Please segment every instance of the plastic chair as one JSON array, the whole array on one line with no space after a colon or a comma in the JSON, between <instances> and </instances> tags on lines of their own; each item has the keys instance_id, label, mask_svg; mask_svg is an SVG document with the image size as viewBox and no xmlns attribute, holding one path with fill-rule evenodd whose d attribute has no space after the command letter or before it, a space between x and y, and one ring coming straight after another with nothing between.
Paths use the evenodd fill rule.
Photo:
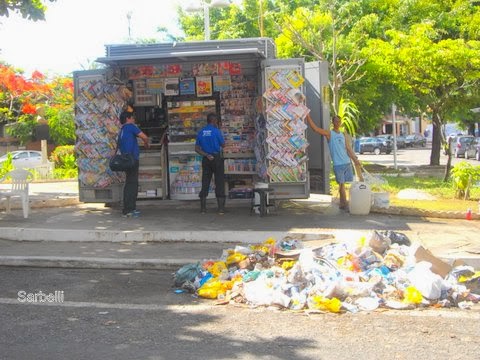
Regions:
<instances>
[{"instance_id":1,"label":"plastic chair","mask_svg":"<svg viewBox=\"0 0 480 360\"><path fill-rule=\"evenodd\" d=\"M2 182L6 179L11 178L11 189L0 189L0 199L5 198L6 200L6 212L11 214L11 197L20 197L21 201L24 218L28 218L29 210L29 182L32 175L29 171L22 169L14 169L6 174L0 181Z\"/></svg>"},{"instance_id":2,"label":"plastic chair","mask_svg":"<svg viewBox=\"0 0 480 360\"><path fill-rule=\"evenodd\" d=\"M272 207L276 210L275 196L274 189L270 188L253 188L254 195L251 201L251 209L250 214L252 214L257 207L261 218L269 213L268 208ZM255 193L259 194L259 204L255 204Z\"/></svg>"}]
</instances>

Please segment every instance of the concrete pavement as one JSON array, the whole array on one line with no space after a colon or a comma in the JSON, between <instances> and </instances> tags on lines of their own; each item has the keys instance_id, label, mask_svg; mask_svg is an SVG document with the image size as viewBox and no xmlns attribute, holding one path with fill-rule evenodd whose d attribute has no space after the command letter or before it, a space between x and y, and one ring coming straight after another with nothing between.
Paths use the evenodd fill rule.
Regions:
<instances>
[{"instance_id":1,"label":"concrete pavement","mask_svg":"<svg viewBox=\"0 0 480 360\"><path fill-rule=\"evenodd\" d=\"M24 219L18 206L10 215L0 211L0 265L17 266L46 266L108 268L139 268L174 269L184 264L205 259L217 259L223 250L242 243L261 243L271 236L278 241L288 237L299 239L307 246L316 246L334 241L358 239L370 230L392 230L404 233L413 242L417 242L429 249L437 256L450 262L458 258L480 269L480 224L479 220L452 219L444 214L434 217L403 215L393 208L382 213L373 212L365 216L351 215L340 210L330 196L312 194L309 199L301 200L280 201L268 216L262 217L250 212L250 200L227 200L227 213L222 216L216 214L214 200L209 200L207 215L199 214L197 201L138 201L138 208L142 213L139 218L122 218L120 209L99 204L78 204L78 192L75 181L68 183L50 183L31 186L31 212L28 219Z\"/></svg>"}]
</instances>

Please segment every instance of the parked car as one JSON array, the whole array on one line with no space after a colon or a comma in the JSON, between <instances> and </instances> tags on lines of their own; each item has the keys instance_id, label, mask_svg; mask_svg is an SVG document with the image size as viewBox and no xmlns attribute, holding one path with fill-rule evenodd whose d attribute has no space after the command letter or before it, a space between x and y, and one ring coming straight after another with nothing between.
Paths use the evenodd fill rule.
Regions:
<instances>
[{"instance_id":1,"label":"parked car","mask_svg":"<svg viewBox=\"0 0 480 360\"><path fill-rule=\"evenodd\" d=\"M467 147L472 144L475 139L475 137L471 135L461 135L459 136L455 136L450 138L450 148L451 154L455 156L455 158L459 158L461 156L465 156Z\"/></svg>"},{"instance_id":2,"label":"parked car","mask_svg":"<svg viewBox=\"0 0 480 360\"><path fill-rule=\"evenodd\" d=\"M40 151L28 150L19 150L17 151L13 151L9 153L12 155L12 163L15 168L34 168L42 164L42 154ZM0 166L2 166L3 162L7 160L8 153L0 156Z\"/></svg>"},{"instance_id":3,"label":"parked car","mask_svg":"<svg viewBox=\"0 0 480 360\"><path fill-rule=\"evenodd\" d=\"M475 158L478 161L480 161L480 137L476 137L467 147L465 153L465 159L471 158Z\"/></svg>"},{"instance_id":4,"label":"parked car","mask_svg":"<svg viewBox=\"0 0 480 360\"><path fill-rule=\"evenodd\" d=\"M390 154L392 150L393 146L391 141L387 139L383 139L376 137L371 137L369 138L365 138L360 140L359 147L359 153L362 154L366 152L370 152L378 155L382 153Z\"/></svg>"},{"instance_id":5,"label":"parked car","mask_svg":"<svg viewBox=\"0 0 480 360\"><path fill-rule=\"evenodd\" d=\"M396 138L397 149L404 148L406 147L405 142L405 137L400 135L397 135ZM380 135L377 135L376 138L385 139L386 139L392 142L392 144L394 143L394 139L392 134L384 134Z\"/></svg>"},{"instance_id":6,"label":"parked car","mask_svg":"<svg viewBox=\"0 0 480 360\"><path fill-rule=\"evenodd\" d=\"M410 147L419 146L425 147L427 142L426 138L423 135L419 134L410 134L412 135L408 135L405 137L405 141L406 147Z\"/></svg>"}]
</instances>

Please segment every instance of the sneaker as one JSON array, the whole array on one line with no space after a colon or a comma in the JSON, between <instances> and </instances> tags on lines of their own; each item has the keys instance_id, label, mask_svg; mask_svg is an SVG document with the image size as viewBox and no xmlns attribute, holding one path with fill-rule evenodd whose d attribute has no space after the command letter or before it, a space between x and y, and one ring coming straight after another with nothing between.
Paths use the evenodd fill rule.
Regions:
<instances>
[{"instance_id":1,"label":"sneaker","mask_svg":"<svg viewBox=\"0 0 480 360\"><path fill-rule=\"evenodd\" d=\"M140 212L136 210L133 211L122 215L122 217L127 218L138 218L140 216Z\"/></svg>"}]
</instances>

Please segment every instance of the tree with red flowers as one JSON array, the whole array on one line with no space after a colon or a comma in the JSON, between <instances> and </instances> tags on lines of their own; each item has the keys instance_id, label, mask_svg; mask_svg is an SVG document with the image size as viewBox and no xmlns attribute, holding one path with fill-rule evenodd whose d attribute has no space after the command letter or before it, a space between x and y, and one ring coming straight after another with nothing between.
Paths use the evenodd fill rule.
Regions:
<instances>
[{"instance_id":1,"label":"tree with red flowers","mask_svg":"<svg viewBox=\"0 0 480 360\"><path fill-rule=\"evenodd\" d=\"M23 144L30 140L39 121L47 121L49 125L52 139L59 145L72 144L74 139L73 100L73 84L71 79L59 77L49 81L42 73L36 71L27 79L22 73L10 66L0 64L0 121L7 125L7 133L17 138Z\"/></svg>"}]
</instances>

